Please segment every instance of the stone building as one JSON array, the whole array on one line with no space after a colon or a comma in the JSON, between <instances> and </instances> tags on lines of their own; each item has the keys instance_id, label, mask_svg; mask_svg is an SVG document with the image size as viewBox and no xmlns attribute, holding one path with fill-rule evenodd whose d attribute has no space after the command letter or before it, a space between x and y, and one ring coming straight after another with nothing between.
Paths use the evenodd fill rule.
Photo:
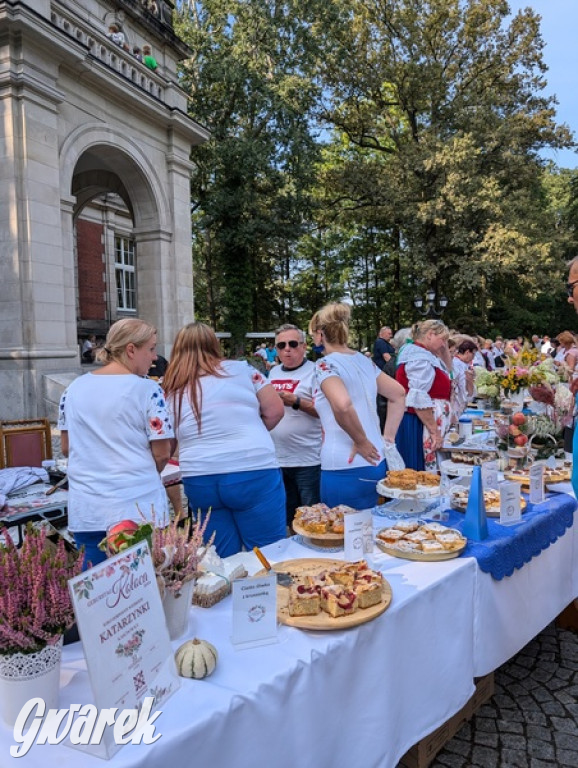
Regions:
<instances>
[{"instance_id":1,"label":"stone building","mask_svg":"<svg viewBox=\"0 0 578 768\"><path fill-rule=\"evenodd\" d=\"M89 333L104 334L114 319L136 314L158 327L159 351L165 355L177 329L193 317L190 205L190 149L208 139L208 132L187 115L186 95L178 86L177 62L192 53L173 31L171 0L0 0L0 84L2 127L0 134L0 227L0 419L53 415L62 387L80 372L79 341Z\"/></svg>"}]
</instances>

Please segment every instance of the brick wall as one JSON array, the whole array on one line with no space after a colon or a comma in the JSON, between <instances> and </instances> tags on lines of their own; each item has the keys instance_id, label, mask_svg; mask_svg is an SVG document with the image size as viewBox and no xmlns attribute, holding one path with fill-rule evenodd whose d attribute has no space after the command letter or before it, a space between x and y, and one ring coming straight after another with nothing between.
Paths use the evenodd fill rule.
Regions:
<instances>
[{"instance_id":1,"label":"brick wall","mask_svg":"<svg viewBox=\"0 0 578 768\"><path fill-rule=\"evenodd\" d=\"M78 271L79 306L79 323L86 324L92 322L99 324L106 321L106 286L103 235L103 225L96 223L80 219L76 221L77 237Z\"/></svg>"}]
</instances>

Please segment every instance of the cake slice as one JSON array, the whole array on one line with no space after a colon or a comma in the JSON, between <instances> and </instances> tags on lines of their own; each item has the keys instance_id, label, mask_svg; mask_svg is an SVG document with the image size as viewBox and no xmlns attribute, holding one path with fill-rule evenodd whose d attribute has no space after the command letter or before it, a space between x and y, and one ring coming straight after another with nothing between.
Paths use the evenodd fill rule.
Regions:
<instances>
[{"instance_id":1,"label":"cake slice","mask_svg":"<svg viewBox=\"0 0 578 768\"><path fill-rule=\"evenodd\" d=\"M288 605L289 615L295 617L316 615L321 612L321 601L319 588L315 586L291 585L289 592L289 600Z\"/></svg>"},{"instance_id":2,"label":"cake slice","mask_svg":"<svg viewBox=\"0 0 578 768\"><path fill-rule=\"evenodd\" d=\"M358 604L357 595L352 591L342 587L341 585L330 585L321 589L321 606L324 611L334 618L352 614L357 610Z\"/></svg>"}]
</instances>

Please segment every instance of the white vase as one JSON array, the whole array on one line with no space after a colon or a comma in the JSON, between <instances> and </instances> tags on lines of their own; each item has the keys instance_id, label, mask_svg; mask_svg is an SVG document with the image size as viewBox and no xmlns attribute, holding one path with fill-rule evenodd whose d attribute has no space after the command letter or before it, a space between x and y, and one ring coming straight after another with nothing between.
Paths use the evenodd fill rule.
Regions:
<instances>
[{"instance_id":1,"label":"white vase","mask_svg":"<svg viewBox=\"0 0 578 768\"><path fill-rule=\"evenodd\" d=\"M195 585L195 579L193 578L184 584L179 595L167 587L162 600L166 623L169 633L170 639L174 640L182 636L188 627L189 615L192 605L193 594Z\"/></svg>"},{"instance_id":2,"label":"white vase","mask_svg":"<svg viewBox=\"0 0 578 768\"><path fill-rule=\"evenodd\" d=\"M60 668L62 649L62 636L57 644L45 647L39 651L29 654L17 653L5 655L0 655L0 714L5 723L13 727L24 704L31 699L39 697L43 699L46 705L46 711L50 708L58 708L58 704L60 680Z\"/></svg>"}]
</instances>

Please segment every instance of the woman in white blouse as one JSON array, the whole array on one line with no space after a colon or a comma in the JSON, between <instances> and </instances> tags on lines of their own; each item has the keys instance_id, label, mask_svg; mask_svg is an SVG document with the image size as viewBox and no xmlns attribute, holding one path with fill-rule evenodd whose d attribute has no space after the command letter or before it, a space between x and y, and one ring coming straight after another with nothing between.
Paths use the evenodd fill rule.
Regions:
<instances>
[{"instance_id":1,"label":"woman in white blouse","mask_svg":"<svg viewBox=\"0 0 578 768\"><path fill-rule=\"evenodd\" d=\"M261 373L244 361L224 360L218 340L212 329L202 323L192 323L181 329L177 335L163 383L179 446L179 460L184 489L193 512L212 512L207 534L216 531L215 544L219 556L226 557L245 549L272 543L285 536L285 491L273 441L269 433L284 416L284 405L278 394Z\"/></svg>"},{"instance_id":2,"label":"woman in white blouse","mask_svg":"<svg viewBox=\"0 0 578 768\"><path fill-rule=\"evenodd\" d=\"M417 323L412 330L413 343L405 346L399 355L396 378L406 390L406 411L396 441L406 466L418 470L437 471L436 451L441 448L445 434L449 428L451 415L450 401L451 395L451 360L448 347L449 331L443 322L432 319Z\"/></svg>"},{"instance_id":3,"label":"woman in white blouse","mask_svg":"<svg viewBox=\"0 0 578 768\"><path fill-rule=\"evenodd\" d=\"M328 305L314 315L309 327L315 346L324 346L325 356L316 362L316 386L314 392L314 403L323 428L323 442L321 450L321 501L331 506L345 504L357 509L373 507L377 502L376 483L385 476L387 462L391 469L403 469L403 463L395 446L395 436L404 411L404 394L401 386L377 367L368 357L348 347L350 308L346 304L334 303ZM383 435L380 431L376 405L377 392L388 399L388 410Z\"/></svg>"}]
</instances>

